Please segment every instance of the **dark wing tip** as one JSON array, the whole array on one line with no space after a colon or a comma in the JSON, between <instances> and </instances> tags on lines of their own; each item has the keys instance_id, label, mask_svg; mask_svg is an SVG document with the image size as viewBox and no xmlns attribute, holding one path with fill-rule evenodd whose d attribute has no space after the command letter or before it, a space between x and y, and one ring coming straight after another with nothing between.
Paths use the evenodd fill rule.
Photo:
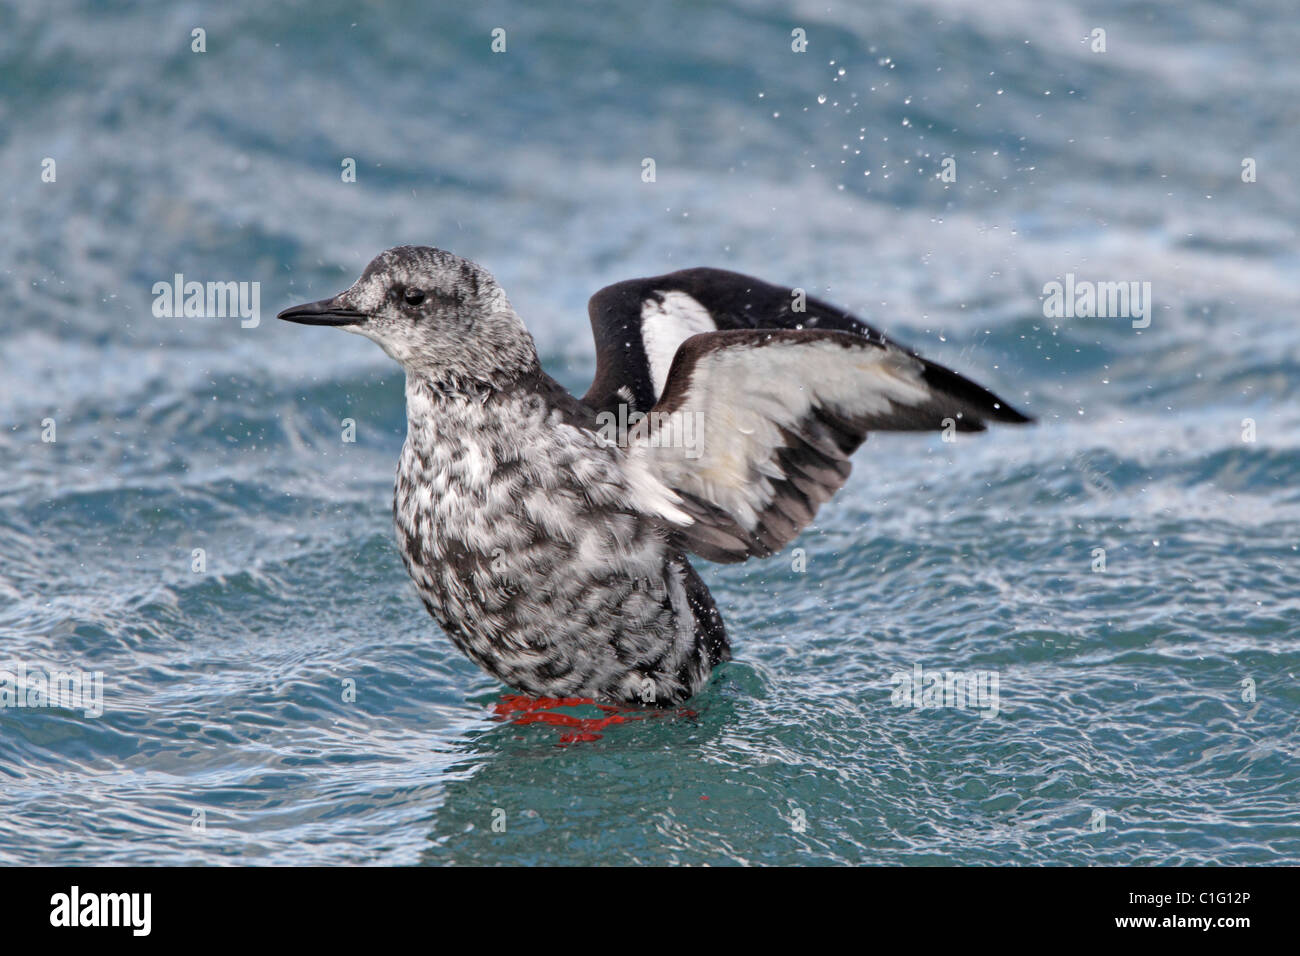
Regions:
<instances>
[{"instance_id":1,"label":"dark wing tip","mask_svg":"<svg viewBox=\"0 0 1300 956\"><path fill-rule=\"evenodd\" d=\"M922 359L925 365L922 375L924 381L939 394L957 400L961 404L963 412L972 418L970 430L984 430L983 425L984 420L1008 424L1029 424L1037 420L1019 411L995 394L967 378L941 365Z\"/></svg>"},{"instance_id":2,"label":"dark wing tip","mask_svg":"<svg viewBox=\"0 0 1300 956\"><path fill-rule=\"evenodd\" d=\"M1037 422L1037 418L1025 414L1012 407L1003 404L1002 409L1004 413L1002 417L997 420L1010 424L1033 424Z\"/></svg>"}]
</instances>

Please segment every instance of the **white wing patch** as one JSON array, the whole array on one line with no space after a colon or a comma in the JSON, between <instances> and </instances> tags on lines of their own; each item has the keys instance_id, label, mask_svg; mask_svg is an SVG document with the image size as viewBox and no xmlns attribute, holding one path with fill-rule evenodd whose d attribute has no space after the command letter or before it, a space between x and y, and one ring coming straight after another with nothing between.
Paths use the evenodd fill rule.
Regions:
<instances>
[{"instance_id":1,"label":"white wing patch","mask_svg":"<svg viewBox=\"0 0 1300 956\"><path fill-rule=\"evenodd\" d=\"M651 298L644 300L642 307L642 339L648 362L656 399L661 395L674 357L680 344L693 335L700 333L718 331L709 311L693 297L681 291L659 292L661 299Z\"/></svg>"},{"instance_id":2,"label":"white wing patch","mask_svg":"<svg viewBox=\"0 0 1300 956\"><path fill-rule=\"evenodd\" d=\"M757 348L722 349L705 356L695 368L688 398L668 419L694 414L702 417L703 447L694 458L679 448L659 446L643 437L630 448L630 458L669 487L689 492L725 510L747 531L756 527L760 513L772 499L768 478L780 476L770 457L783 442L781 429L792 429L816 407L839 409L854 417L887 414L893 405L921 404L929 393L919 378L920 362L898 351L868 346L850 350L835 342L807 344L775 344Z\"/></svg>"}]
</instances>

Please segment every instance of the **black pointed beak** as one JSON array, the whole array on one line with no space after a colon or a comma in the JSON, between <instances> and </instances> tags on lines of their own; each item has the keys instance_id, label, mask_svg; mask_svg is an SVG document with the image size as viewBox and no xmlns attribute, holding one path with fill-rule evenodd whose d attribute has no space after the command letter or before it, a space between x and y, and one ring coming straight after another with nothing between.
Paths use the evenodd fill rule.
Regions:
<instances>
[{"instance_id":1,"label":"black pointed beak","mask_svg":"<svg viewBox=\"0 0 1300 956\"><path fill-rule=\"evenodd\" d=\"M342 295L288 308L278 313L277 318L301 324L329 326L344 326L360 324L366 322L366 316L344 304Z\"/></svg>"}]
</instances>

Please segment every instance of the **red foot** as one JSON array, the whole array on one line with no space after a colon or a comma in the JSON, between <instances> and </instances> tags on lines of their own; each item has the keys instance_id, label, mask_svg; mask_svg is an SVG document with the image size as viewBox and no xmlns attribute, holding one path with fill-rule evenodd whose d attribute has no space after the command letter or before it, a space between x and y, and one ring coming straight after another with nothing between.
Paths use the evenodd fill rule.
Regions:
<instances>
[{"instance_id":1,"label":"red foot","mask_svg":"<svg viewBox=\"0 0 1300 956\"><path fill-rule=\"evenodd\" d=\"M683 707L672 710L642 710L597 702L588 698L537 698L515 694L505 694L494 707L495 716L500 719L509 718L511 723L519 726L537 723L574 729L558 738L561 744L600 740L603 735L598 732L612 725L672 715L694 717L695 712ZM582 717L570 714L553 712L556 708L595 707L605 714L600 717Z\"/></svg>"}]
</instances>

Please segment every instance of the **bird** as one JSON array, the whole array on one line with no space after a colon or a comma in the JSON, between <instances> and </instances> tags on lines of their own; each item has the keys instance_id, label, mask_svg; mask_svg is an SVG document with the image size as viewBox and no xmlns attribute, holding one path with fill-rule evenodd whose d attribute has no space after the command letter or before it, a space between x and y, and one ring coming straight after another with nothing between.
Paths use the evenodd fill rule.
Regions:
<instances>
[{"instance_id":1,"label":"bird","mask_svg":"<svg viewBox=\"0 0 1300 956\"><path fill-rule=\"evenodd\" d=\"M506 686L540 699L576 699L644 709L679 706L703 690L715 668L732 657L728 634L713 598L689 558L732 563L773 555L790 543L849 477L852 456L871 431L984 431L988 422L1023 424L1034 420L980 385L896 343L848 312L794 289L717 268L691 268L606 286L590 298L588 310L596 349L594 382L577 398L543 370L533 338L493 275L476 263L435 247L407 245L376 255L351 287L332 297L284 309L277 318L306 325L333 326L371 339L404 369L407 432L395 476L393 511L399 554L424 607L463 654Z\"/></svg>"}]
</instances>

